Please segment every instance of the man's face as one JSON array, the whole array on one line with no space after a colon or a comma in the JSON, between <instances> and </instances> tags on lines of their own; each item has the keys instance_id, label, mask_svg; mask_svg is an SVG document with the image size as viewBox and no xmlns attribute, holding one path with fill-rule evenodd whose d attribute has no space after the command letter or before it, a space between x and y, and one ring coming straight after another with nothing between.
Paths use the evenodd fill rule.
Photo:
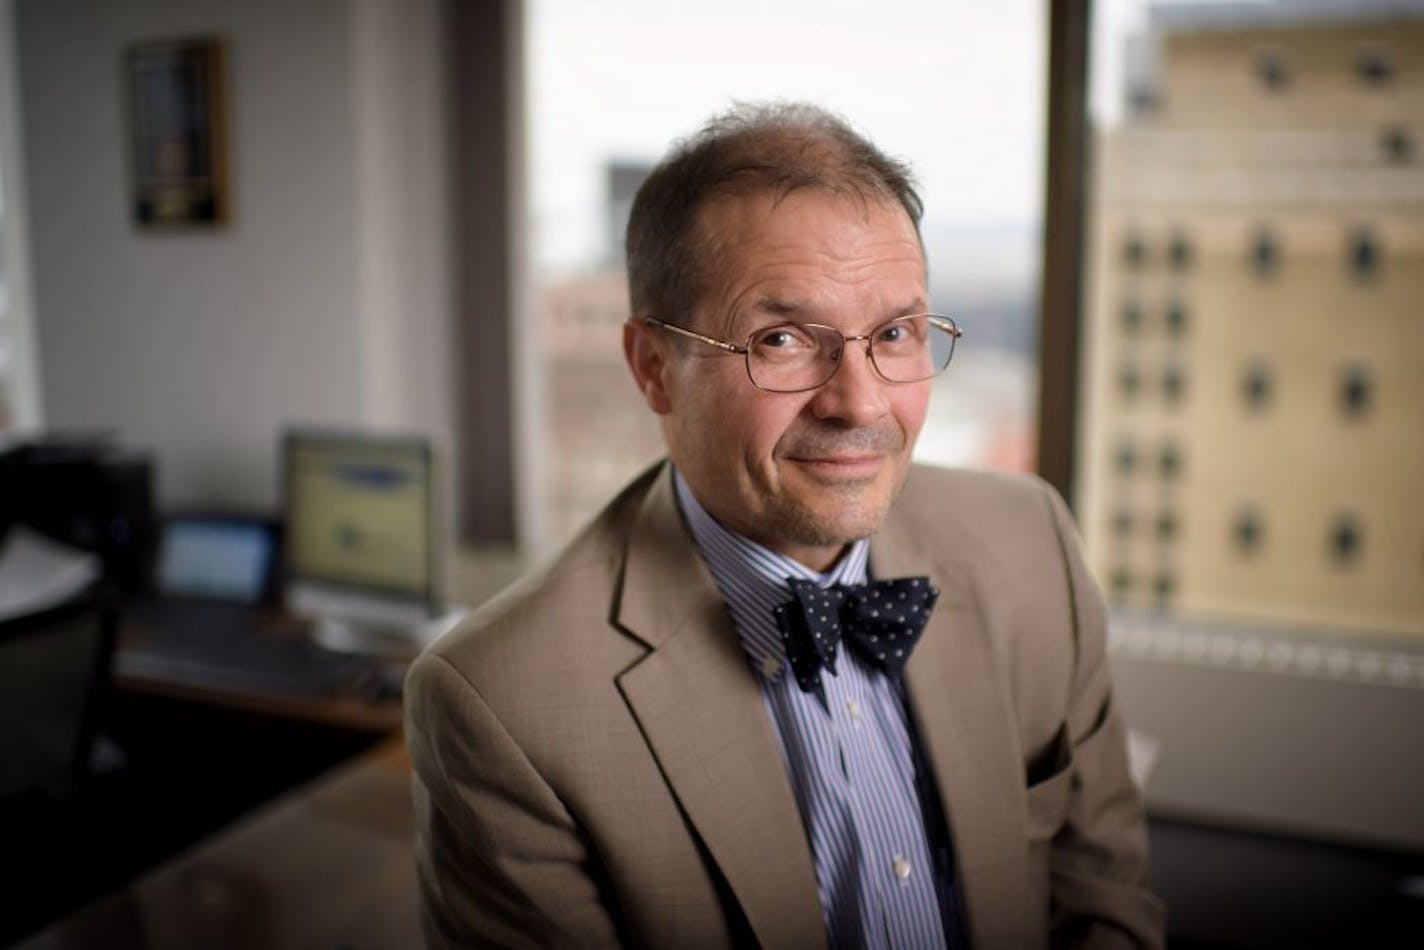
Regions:
<instances>
[{"instance_id":1,"label":"man's face","mask_svg":"<svg viewBox=\"0 0 1424 950\"><path fill-rule=\"evenodd\" d=\"M634 373L651 407L659 413L671 458L702 505L726 527L818 569L830 566L846 543L876 532L903 482L928 403L930 383L892 384L877 376L862 341L848 344L834 377L816 391L778 394L757 389L749 380L743 358L635 321L629 325L627 348ZM769 193L722 199L703 209L700 224L715 251L716 271L694 315L652 314L724 340L743 344L754 331L785 322L824 324L850 336L864 334L889 319L928 310L923 255L910 219L898 204L861 201L805 189L777 201Z\"/></svg>"}]
</instances>

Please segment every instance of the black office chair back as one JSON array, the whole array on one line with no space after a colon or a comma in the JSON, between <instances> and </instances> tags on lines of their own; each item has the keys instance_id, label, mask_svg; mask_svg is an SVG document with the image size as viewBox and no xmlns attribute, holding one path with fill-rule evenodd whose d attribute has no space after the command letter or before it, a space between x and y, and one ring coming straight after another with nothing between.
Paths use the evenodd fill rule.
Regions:
<instances>
[{"instance_id":1,"label":"black office chair back","mask_svg":"<svg viewBox=\"0 0 1424 950\"><path fill-rule=\"evenodd\" d=\"M68 795L87 774L100 708L109 686L117 616L109 598L95 591L40 613L0 621L0 800L15 794L38 791L57 796Z\"/></svg>"}]
</instances>

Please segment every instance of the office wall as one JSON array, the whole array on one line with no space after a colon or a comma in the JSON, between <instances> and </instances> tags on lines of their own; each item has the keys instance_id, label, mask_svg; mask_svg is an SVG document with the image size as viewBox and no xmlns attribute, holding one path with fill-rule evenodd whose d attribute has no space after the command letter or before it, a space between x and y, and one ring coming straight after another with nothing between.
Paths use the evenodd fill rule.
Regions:
<instances>
[{"instance_id":1,"label":"office wall","mask_svg":"<svg viewBox=\"0 0 1424 950\"><path fill-rule=\"evenodd\" d=\"M417 427L449 439L449 263L447 259L442 4L435 0L259 0L131 0L113 5L67 0L18 0L15 21L33 255L35 308L45 424L52 427L115 427L127 443L153 448L161 461L160 501L167 506L210 505L267 508L275 503L277 434L289 422ZM228 42L228 90L234 220L215 232L144 233L130 222L125 98L119 83L122 51L131 41L216 33Z\"/></svg>"}]
</instances>

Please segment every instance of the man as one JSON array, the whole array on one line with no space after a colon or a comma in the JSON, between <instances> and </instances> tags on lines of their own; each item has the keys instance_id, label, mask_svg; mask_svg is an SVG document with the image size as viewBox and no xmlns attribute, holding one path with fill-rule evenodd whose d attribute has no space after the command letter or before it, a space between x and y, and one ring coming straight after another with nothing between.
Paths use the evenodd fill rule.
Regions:
<instances>
[{"instance_id":1,"label":"man","mask_svg":"<svg viewBox=\"0 0 1424 950\"><path fill-rule=\"evenodd\" d=\"M1144 888L1145 846L1139 799L1129 779L1104 653L1104 613L1060 500L1040 481L911 467L933 376L948 364L958 328L928 310L918 197L905 170L829 115L806 106L744 108L715 121L655 169L635 200L627 240L632 309L623 340L633 378L661 425L670 459L635 480L554 562L500 596L415 662L407 684L424 923L431 945L885 947L1157 946L1162 909Z\"/></svg>"}]
</instances>

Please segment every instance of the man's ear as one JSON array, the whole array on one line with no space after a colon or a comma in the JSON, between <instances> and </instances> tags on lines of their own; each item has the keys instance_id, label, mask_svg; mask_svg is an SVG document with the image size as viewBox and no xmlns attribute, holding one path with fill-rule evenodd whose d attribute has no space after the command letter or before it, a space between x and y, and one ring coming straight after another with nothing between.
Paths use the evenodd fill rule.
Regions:
<instances>
[{"instance_id":1,"label":"man's ear","mask_svg":"<svg viewBox=\"0 0 1424 950\"><path fill-rule=\"evenodd\" d=\"M669 362L670 356L665 345L666 340L655 338L657 331L635 315L625 322L623 336L625 357L639 390L651 410L660 415L668 414L672 409L668 379L673 368Z\"/></svg>"}]
</instances>

